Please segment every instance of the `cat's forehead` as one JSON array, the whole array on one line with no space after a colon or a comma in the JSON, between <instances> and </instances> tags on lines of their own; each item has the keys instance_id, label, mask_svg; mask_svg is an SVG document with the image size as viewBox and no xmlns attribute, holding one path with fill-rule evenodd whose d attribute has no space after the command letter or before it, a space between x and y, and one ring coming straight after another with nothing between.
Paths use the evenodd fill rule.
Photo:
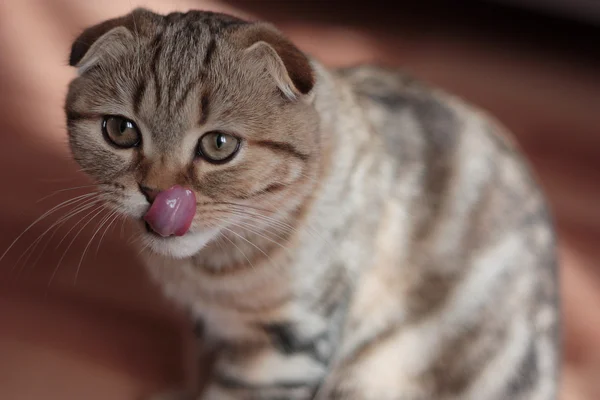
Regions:
<instances>
[{"instance_id":1,"label":"cat's forehead","mask_svg":"<svg viewBox=\"0 0 600 400\"><path fill-rule=\"evenodd\" d=\"M168 152L181 146L188 137L197 136L210 129L234 133L242 137L267 136L271 128L289 121L281 121L281 105L289 103L272 80L272 73L266 74L264 66L257 66L256 57L245 57L247 46L242 37L248 31L235 28L248 23L230 16L206 12L175 13L163 16L143 11L133 13L135 20L118 21L127 28L108 36L111 41L104 40L105 52L96 52L103 56L102 63L90 69L73 85L70 98L74 107L104 115L121 115L137 124L143 136L160 152Z\"/></svg>"},{"instance_id":2,"label":"cat's forehead","mask_svg":"<svg viewBox=\"0 0 600 400\"><path fill-rule=\"evenodd\" d=\"M136 51L130 53L127 62L123 64L127 71L122 71L127 83L123 85L123 79L112 80L114 84L126 86L125 102L129 102L135 116L143 119L156 142L171 142L207 120L209 110L216 106L214 89L218 84L221 94L227 93L227 84L232 79L221 79L224 73L221 66L228 54L223 35L225 29L245 22L231 17L209 12L190 12L185 14L175 13L165 16L151 34L138 42Z\"/></svg>"},{"instance_id":3,"label":"cat's forehead","mask_svg":"<svg viewBox=\"0 0 600 400\"><path fill-rule=\"evenodd\" d=\"M163 26L173 27L178 28L199 25L207 26L212 33L217 33L222 32L232 27L243 25L248 23L248 22L231 15L208 11L192 10L184 13L180 12L175 12L162 16L163 20ZM156 16L159 14L153 14Z\"/></svg>"},{"instance_id":4,"label":"cat's forehead","mask_svg":"<svg viewBox=\"0 0 600 400\"><path fill-rule=\"evenodd\" d=\"M150 31L139 43L144 53L151 58L141 61L152 67L172 68L171 75L182 74L200 68L207 69L211 57L223 42L224 32L229 28L245 22L235 19L229 20L227 16L222 16L218 14L203 12L190 12L185 14L175 13L164 16L161 23L155 24L155 28Z\"/></svg>"},{"instance_id":5,"label":"cat's forehead","mask_svg":"<svg viewBox=\"0 0 600 400\"><path fill-rule=\"evenodd\" d=\"M175 12L164 16L153 14L152 18L159 18L153 20L152 28L140 34L150 39L150 46L154 49L158 48L162 50L161 54L166 58L171 57L171 61L176 61L179 56L201 56L198 50L204 47L213 46L224 37L225 33L238 26L248 24L247 22L232 16L218 13L202 11L190 11L186 13Z\"/></svg>"}]
</instances>

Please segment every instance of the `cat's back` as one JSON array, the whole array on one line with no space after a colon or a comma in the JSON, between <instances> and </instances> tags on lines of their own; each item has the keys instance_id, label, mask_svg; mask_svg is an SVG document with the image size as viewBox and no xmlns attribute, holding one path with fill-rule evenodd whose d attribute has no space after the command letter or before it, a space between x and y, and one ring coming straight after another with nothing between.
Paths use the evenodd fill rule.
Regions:
<instances>
[{"instance_id":1,"label":"cat's back","mask_svg":"<svg viewBox=\"0 0 600 400\"><path fill-rule=\"evenodd\" d=\"M405 217L404 223L410 226L410 242L432 254L438 253L445 263L460 260L462 265L473 254L513 237L528 243L526 247L513 252L531 257L533 270L543 269L539 276L547 277L546 294L554 296L557 283L554 227L545 196L523 153L511 140L510 133L490 115L454 96L393 69L365 65L337 70L340 77L349 83L372 130L371 134L381 145L372 147L372 151L378 153L382 164L393 165L394 173L390 178L395 182L387 196L391 201L410 210Z\"/></svg>"},{"instance_id":2,"label":"cat's back","mask_svg":"<svg viewBox=\"0 0 600 400\"><path fill-rule=\"evenodd\" d=\"M457 215L478 205L490 209L504 219L496 221L498 226L505 225L510 221L509 214L515 215L514 205L529 211L538 210L538 224L552 228L545 197L524 155L512 140L511 134L489 114L440 89L430 86L398 70L368 65L339 69L337 74L349 84L369 127L375 143L369 151L377 152L384 163L394 164L395 174L392 178L400 185L410 182L413 186L412 195L419 200L422 213L431 212L441 213L445 208L447 218L452 211ZM471 225L481 225L482 221L469 219Z\"/></svg>"},{"instance_id":3,"label":"cat's back","mask_svg":"<svg viewBox=\"0 0 600 400\"><path fill-rule=\"evenodd\" d=\"M414 78L408 74L399 70L371 65L360 65L336 70L337 75L350 86L353 93L372 129L372 133L382 140L387 154L400 161L406 166L408 162L430 163L430 160L419 156L442 157L456 150L461 140L466 136L474 133L480 137L480 147L495 147L498 143L492 143L497 137L490 132L497 128L478 110L454 96ZM479 124L478 129L469 129L469 125L475 128L473 124Z\"/></svg>"},{"instance_id":4,"label":"cat's back","mask_svg":"<svg viewBox=\"0 0 600 400\"><path fill-rule=\"evenodd\" d=\"M360 66L337 71L338 76L350 85L371 130L374 145L365 149L379 154L379 178L393 181L385 195L372 263L361 279L362 283L352 306L349 321L351 342L360 342L360 335L379 336L371 327L392 323L394 340L385 339L373 362L390 364L412 376L403 383L414 385L414 393L439 398L554 399L559 359L559 314L557 304L557 268L554 231L544 196L520 151L509 142L502 127L484 113L456 98L392 70L370 66ZM420 338L409 346L422 354L419 363L399 362L411 358L399 346L410 338ZM375 388L385 384L374 377L368 384ZM373 297L378 299L376 308L371 307ZM361 353L359 347L348 353Z\"/></svg>"}]
</instances>

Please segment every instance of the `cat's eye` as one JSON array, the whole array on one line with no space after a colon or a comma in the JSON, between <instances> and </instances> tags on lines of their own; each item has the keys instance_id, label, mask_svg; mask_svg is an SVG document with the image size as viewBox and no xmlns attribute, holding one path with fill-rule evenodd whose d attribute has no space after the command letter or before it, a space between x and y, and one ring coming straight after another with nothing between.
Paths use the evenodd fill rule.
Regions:
<instances>
[{"instance_id":1,"label":"cat's eye","mask_svg":"<svg viewBox=\"0 0 600 400\"><path fill-rule=\"evenodd\" d=\"M141 141L141 135L135 123L123 117L117 116L106 116L102 123L102 129L105 139L119 148L130 148L138 146Z\"/></svg>"},{"instance_id":2,"label":"cat's eye","mask_svg":"<svg viewBox=\"0 0 600 400\"><path fill-rule=\"evenodd\" d=\"M240 140L234 136L221 132L215 131L207 133L200 138L197 150L197 154L212 163L223 163L232 159L240 148Z\"/></svg>"}]
</instances>

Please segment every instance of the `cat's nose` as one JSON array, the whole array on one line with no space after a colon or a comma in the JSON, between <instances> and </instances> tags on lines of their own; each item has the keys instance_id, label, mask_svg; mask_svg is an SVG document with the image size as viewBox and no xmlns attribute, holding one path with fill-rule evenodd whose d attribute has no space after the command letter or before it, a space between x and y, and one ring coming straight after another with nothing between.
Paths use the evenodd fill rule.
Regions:
<instances>
[{"instance_id":1,"label":"cat's nose","mask_svg":"<svg viewBox=\"0 0 600 400\"><path fill-rule=\"evenodd\" d=\"M158 189L151 188L141 184L139 184L139 188L141 192L146 198L149 203L152 204L156 197L160 192L160 190Z\"/></svg>"}]
</instances>

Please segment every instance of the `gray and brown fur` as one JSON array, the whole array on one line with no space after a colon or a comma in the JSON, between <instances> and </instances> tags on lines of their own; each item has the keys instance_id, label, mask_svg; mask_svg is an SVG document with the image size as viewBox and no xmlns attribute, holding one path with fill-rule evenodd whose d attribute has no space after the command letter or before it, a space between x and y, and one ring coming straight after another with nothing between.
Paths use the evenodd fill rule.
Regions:
<instances>
[{"instance_id":1,"label":"gray and brown fur","mask_svg":"<svg viewBox=\"0 0 600 400\"><path fill-rule=\"evenodd\" d=\"M150 206L138 187L162 190L176 183L194 189L199 204L190 232L181 238L161 239L144 232L146 265L167 295L190 312L219 351L207 385L199 399L461 400L556 399L559 367L559 316L554 235L545 200L520 154L507 140L499 124L461 101L389 69L363 66L331 71L309 58L269 25L242 21L222 14L194 11L163 16L141 9L88 29L74 42L70 62L81 74L70 84L66 107L70 143L75 158L98 183L108 202L138 221ZM241 137L241 150L229 163L214 165L194 156L196 145L203 132L220 130ZM116 150L104 141L100 129L103 115L120 114L136 122L143 136L141 147Z\"/></svg>"}]
</instances>

